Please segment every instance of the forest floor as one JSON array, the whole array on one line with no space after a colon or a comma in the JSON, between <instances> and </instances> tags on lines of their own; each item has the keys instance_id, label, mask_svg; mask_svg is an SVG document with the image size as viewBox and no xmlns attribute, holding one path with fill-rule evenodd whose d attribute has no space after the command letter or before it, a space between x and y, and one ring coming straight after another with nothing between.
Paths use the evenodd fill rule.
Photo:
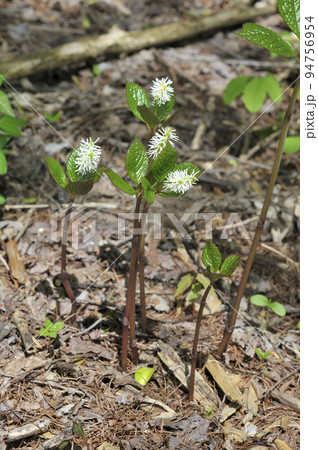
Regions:
<instances>
[{"instance_id":1,"label":"forest floor","mask_svg":"<svg viewBox=\"0 0 318 450\"><path fill-rule=\"evenodd\" d=\"M278 78L284 91L297 77L297 65L268 53L235 35L236 29L229 29L181 45L141 51L115 59L93 61L14 81L17 92L6 89L17 113L27 118L28 126L9 144L8 173L0 178L0 190L7 200L0 213L0 449L118 449L299 449L299 298L299 153L284 154L268 217L249 280L233 336L225 355L218 363L213 362L242 273L266 190L277 144L277 132L287 105L291 89L287 89L279 102L272 104L267 98L260 114L250 115L239 98L227 107L223 101L223 92L229 81L239 75L264 76L268 71ZM140 363L135 367L130 361L127 374L119 369L123 312L125 302L132 230L131 212L134 206L131 196L116 191L103 178L77 206L69 237L68 269L79 304L77 319L73 325L67 322L70 304L59 280L61 253L56 225L67 200L66 193L53 182L41 156L55 157L64 165L71 149L78 146L82 137L100 138L99 144L103 150L101 163L125 177L125 155L135 135L147 145L148 131L130 112L125 98L125 80L141 84L148 93L153 79L169 76L174 82L177 106L182 111L173 123L180 139L176 146L180 162L190 160L206 171L196 186L180 199L161 197L151 206L146 247L146 281L148 334L141 333L137 304L137 334ZM141 29L228 8L234 2L165 0L157 3L146 0L70 1L1 0L0 57L4 61L15 56L49 48L86 36L106 33L114 24L125 30ZM237 253L243 258L232 279L217 282L202 324L199 343L198 371L203 377L206 395L197 395L194 403L188 400L187 378L195 325L195 306L188 294L174 298L178 281L190 270L178 257L178 251L195 270L202 271L200 257L212 227L198 217L200 213L219 213L213 221L213 240L224 254ZM248 298L255 294L262 294L283 304L287 312L285 318L270 314L268 328L264 330L265 310L251 304ZM47 317L66 322L52 350L47 339L38 335ZM156 370L146 387L137 383L133 374L141 367L152 367ZM279 15L256 19L258 23L283 32L284 25ZM290 135L298 135L299 109L297 104L290 128ZM187 236L179 235L170 218L183 222ZM261 367L255 348L271 353ZM158 216L162 219L160 240L153 234ZM47 115L59 115L56 121L44 120ZM27 339L31 339L32 347L26 348Z\"/></svg>"}]
</instances>

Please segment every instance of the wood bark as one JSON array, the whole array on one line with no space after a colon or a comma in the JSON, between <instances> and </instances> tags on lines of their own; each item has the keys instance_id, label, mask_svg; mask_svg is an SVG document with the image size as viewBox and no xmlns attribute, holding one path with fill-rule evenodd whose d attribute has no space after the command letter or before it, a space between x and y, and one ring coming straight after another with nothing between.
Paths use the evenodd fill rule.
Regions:
<instances>
[{"instance_id":1,"label":"wood bark","mask_svg":"<svg viewBox=\"0 0 318 450\"><path fill-rule=\"evenodd\" d=\"M0 64L0 73L5 74L7 80L15 79L48 70L57 69L68 64L77 63L102 56L114 56L127 53L132 53L145 48L162 46L197 37L203 33L211 33L215 31L250 21L259 16L273 14L276 10L276 5L269 5L261 8L242 5L198 18L191 18L145 30L126 32L114 26L109 33L94 37L86 38L54 48L22 56Z\"/></svg>"}]
</instances>

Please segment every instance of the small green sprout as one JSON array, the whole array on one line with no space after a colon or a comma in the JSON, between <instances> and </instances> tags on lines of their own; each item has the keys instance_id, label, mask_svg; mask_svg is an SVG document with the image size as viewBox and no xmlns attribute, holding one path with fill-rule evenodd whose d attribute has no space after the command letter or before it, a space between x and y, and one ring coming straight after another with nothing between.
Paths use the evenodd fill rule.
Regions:
<instances>
[{"instance_id":1,"label":"small green sprout","mask_svg":"<svg viewBox=\"0 0 318 450\"><path fill-rule=\"evenodd\" d=\"M39 330L39 335L44 336L48 336L51 338L56 338L58 334L62 329L64 325L64 322L57 322L53 323L49 318L46 318L45 323L45 327Z\"/></svg>"},{"instance_id":2,"label":"small green sprout","mask_svg":"<svg viewBox=\"0 0 318 450\"><path fill-rule=\"evenodd\" d=\"M48 121L52 123L56 122L57 121L61 118L61 113L57 113L53 115L52 115L46 111L44 111L44 114Z\"/></svg>"},{"instance_id":3,"label":"small green sprout","mask_svg":"<svg viewBox=\"0 0 318 450\"><path fill-rule=\"evenodd\" d=\"M264 375L265 376L266 376L266 372L263 365L263 360L264 360L270 356L271 354L270 352L266 352L263 354L259 348L255 348L255 352L258 357L260 361L260 366L262 371Z\"/></svg>"},{"instance_id":4,"label":"small green sprout","mask_svg":"<svg viewBox=\"0 0 318 450\"><path fill-rule=\"evenodd\" d=\"M205 417L208 419L212 419L214 417L215 413L213 410L213 407L208 407L206 413L205 412Z\"/></svg>"},{"instance_id":5,"label":"small green sprout","mask_svg":"<svg viewBox=\"0 0 318 450\"><path fill-rule=\"evenodd\" d=\"M267 307L267 311L265 320L264 329L266 330L267 328L269 312L271 310L276 314L281 317L285 316L286 315L286 311L284 307L281 303L277 302L272 302L272 300L262 295L255 295L250 298L251 303L257 306L263 307Z\"/></svg>"}]
</instances>

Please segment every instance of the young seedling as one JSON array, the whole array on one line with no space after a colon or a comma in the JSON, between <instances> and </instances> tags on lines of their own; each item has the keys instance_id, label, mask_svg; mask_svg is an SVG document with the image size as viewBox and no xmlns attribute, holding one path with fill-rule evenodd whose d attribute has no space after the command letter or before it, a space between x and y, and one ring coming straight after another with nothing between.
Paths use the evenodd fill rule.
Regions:
<instances>
[{"instance_id":1,"label":"young seedling","mask_svg":"<svg viewBox=\"0 0 318 450\"><path fill-rule=\"evenodd\" d=\"M216 356L221 357L226 349L233 332L235 325L237 316L241 301L250 272L256 251L265 222L273 191L276 181L292 115L299 91L300 83L299 76L295 81L293 90L282 125L274 163L263 205L243 274L229 320L224 332L223 338ZM271 30L254 23L249 23L244 25L242 30L237 34L256 44L261 46L276 54L288 57L295 57L299 62L299 55L292 45L277 34ZM278 9L283 19L289 27L299 39L300 33L300 0L278 0Z\"/></svg>"},{"instance_id":2,"label":"young seedling","mask_svg":"<svg viewBox=\"0 0 318 450\"><path fill-rule=\"evenodd\" d=\"M284 307L281 303L277 302L272 302L272 300L262 295L255 295L250 298L251 303L257 306L264 307L268 308L267 309L266 316L264 326L265 331L267 328L269 313L271 309L275 314L276 314L281 317L282 317L286 315L286 311Z\"/></svg>"},{"instance_id":3,"label":"young seedling","mask_svg":"<svg viewBox=\"0 0 318 450\"><path fill-rule=\"evenodd\" d=\"M204 248L202 255L202 262L206 268L204 275L208 278L210 282L205 291L201 299L200 305L197 318L192 352L189 394L190 401L193 401L194 397L194 393L195 373L197 357L197 350L200 328L203 312L208 295L214 283L221 278L230 277L236 269L240 261L240 257L236 255L229 255L222 263L222 259L220 251L212 241L209 241Z\"/></svg>"},{"instance_id":4,"label":"young seedling","mask_svg":"<svg viewBox=\"0 0 318 450\"><path fill-rule=\"evenodd\" d=\"M53 323L49 318L46 318L45 323L45 327L39 330L38 332L40 336L49 336L50 338L50 346L49 344L50 353L53 354L53 340L57 338L58 334L62 329L64 325L64 322L57 322Z\"/></svg>"},{"instance_id":5,"label":"young seedling","mask_svg":"<svg viewBox=\"0 0 318 450\"><path fill-rule=\"evenodd\" d=\"M255 352L258 357L260 361L260 367L265 377L267 376L265 369L263 365L263 361L271 355L271 353L270 352L266 352L263 354L260 349L256 348L255 347Z\"/></svg>"},{"instance_id":6,"label":"young seedling","mask_svg":"<svg viewBox=\"0 0 318 450\"><path fill-rule=\"evenodd\" d=\"M161 196L182 196L195 184L201 172L195 164L188 162L177 164L177 154L174 147L179 138L175 129L170 126L178 111L167 118L174 105L174 90L172 81L167 78L153 80L151 92L153 98L152 103L145 90L137 84L126 81L126 94L128 105L135 116L146 125L149 133L148 149L146 149L136 136L126 155L126 167L128 175L135 184L134 189L113 171L106 171L107 175L115 186L130 195L136 197L134 228L131 257L128 280L127 294L123 326L121 365L123 370L127 370L128 339L130 326L130 342L134 364L138 361L138 355L135 337L135 305L137 274L139 270L142 329L146 333L146 310L144 280L145 217L157 194ZM142 212L142 220L139 216Z\"/></svg>"},{"instance_id":7,"label":"young seedling","mask_svg":"<svg viewBox=\"0 0 318 450\"><path fill-rule=\"evenodd\" d=\"M66 266L67 262L66 256L67 252L67 246L68 226L73 205L76 196L81 196L86 194L92 189L94 184L99 180L103 172L107 172L109 170L105 167L97 169L101 153L100 147L96 143L99 138L94 141L90 138L86 140L82 139L80 145L70 153L66 163L66 170L69 180L69 182L62 167L58 161L51 157L43 157L53 178L58 185L63 188L69 194L70 198L65 214L61 246L61 277L64 288L71 302L70 322L74 323L76 319L77 303L76 299L68 279Z\"/></svg>"}]
</instances>

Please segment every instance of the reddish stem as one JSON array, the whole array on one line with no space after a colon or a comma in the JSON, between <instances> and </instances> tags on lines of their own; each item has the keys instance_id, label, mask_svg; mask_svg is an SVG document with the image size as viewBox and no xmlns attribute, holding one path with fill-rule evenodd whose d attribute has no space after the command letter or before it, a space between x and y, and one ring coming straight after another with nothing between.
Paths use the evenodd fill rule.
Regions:
<instances>
[{"instance_id":1,"label":"reddish stem","mask_svg":"<svg viewBox=\"0 0 318 450\"><path fill-rule=\"evenodd\" d=\"M207 287L201 300L197 318L196 325L195 334L193 344L191 364L191 369L189 389L189 397L190 401L194 401L194 394L195 374L197 358L197 349L201 323L202 318L204 309L208 295L212 287L212 281Z\"/></svg>"}]
</instances>

